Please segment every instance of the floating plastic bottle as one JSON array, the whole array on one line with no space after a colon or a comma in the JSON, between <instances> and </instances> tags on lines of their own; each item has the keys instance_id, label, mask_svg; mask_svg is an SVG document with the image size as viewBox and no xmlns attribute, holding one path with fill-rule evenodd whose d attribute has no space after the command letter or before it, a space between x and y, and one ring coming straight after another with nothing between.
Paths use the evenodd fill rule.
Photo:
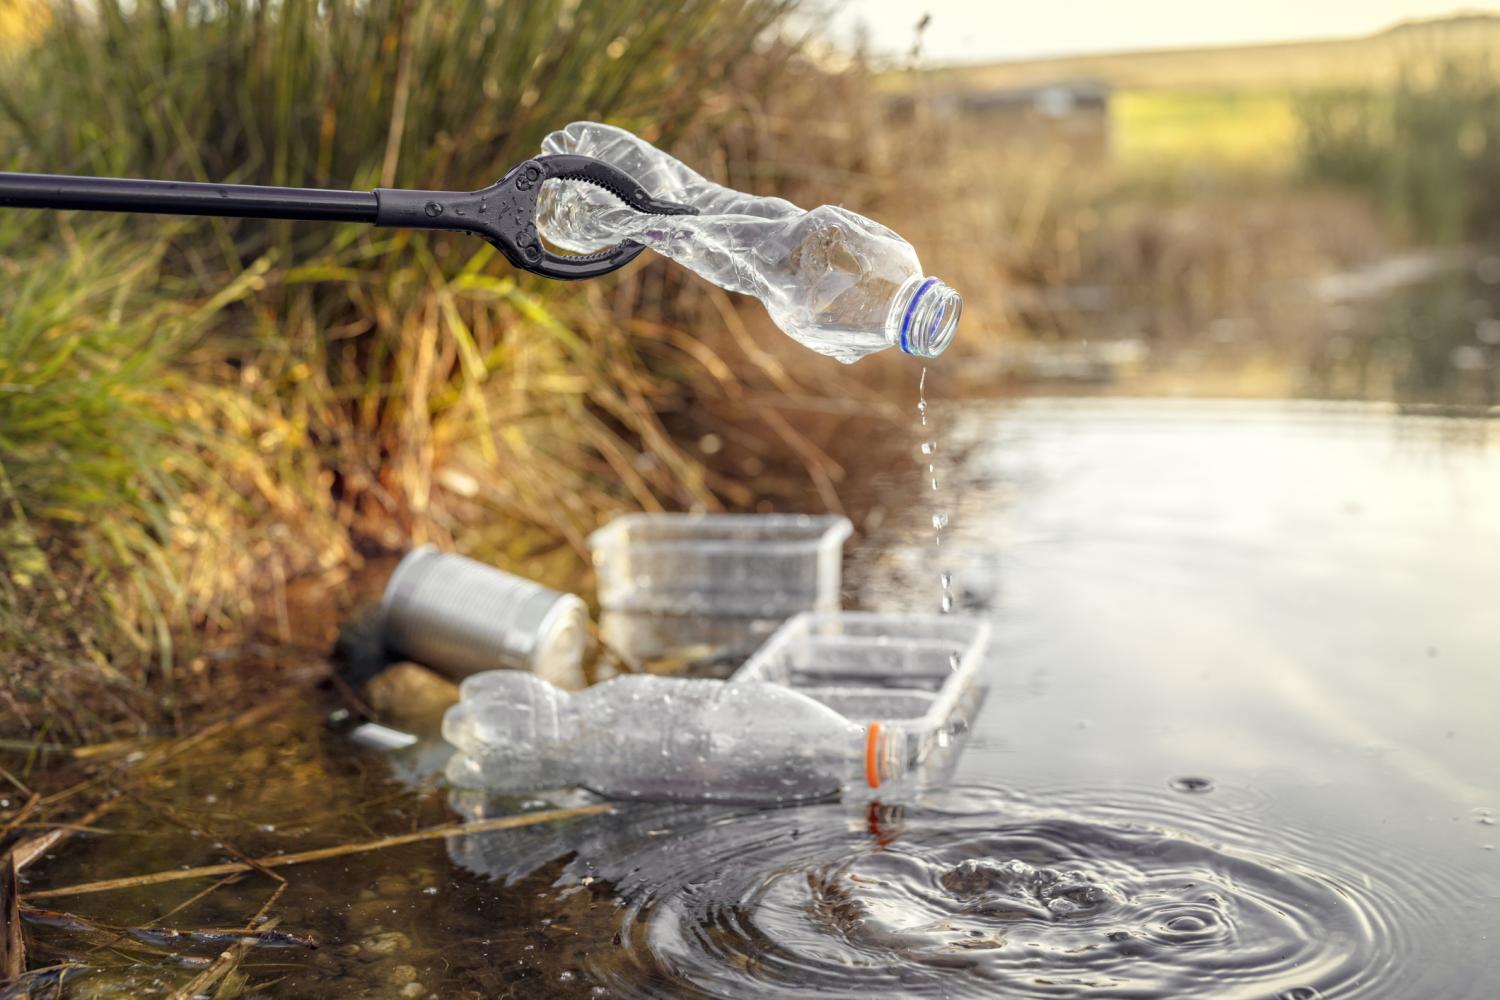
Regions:
<instances>
[{"instance_id":1,"label":"floating plastic bottle","mask_svg":"<svg viewBox=\"0 0 1500 1000\"><path fill-rule=\"evenodd\" d=\"M720 186L630 133L602 124L579 122L546 137L544 153L577 153L603 160L627 172L657 198L694 206L697 216L663 216L638 213L598 186L565 181L547 181L540 194L536 217L541 235L561 249L587 254L632 239L684 265L718 286L760 298L779 327L807 347L847 363L892 346L917 357L934 357L947 348L954 335L963 305L959 294L938 279L924 275L912 245L886 227L840 207L827 205L807 211L783 199L750 195Z\"/></svg>"},{"instance_id":2,"label":"floating plastic bottle","mask_svg":"<svg viewBox=\"0 0 1500 1000\"><path fill-rule=\"evenodd\" d=\"M497 671L472 675L461 684L461 701L446 712L443 737L459 751L450 759L447 774L454 786L511 792L578 786L615 798L780 802L865 795L907 774L907 735L900 728L856 724L807 696L773 683L735 683L644 675L622 676L572 696L527 673Z\"/></svg>"}]
</instances>

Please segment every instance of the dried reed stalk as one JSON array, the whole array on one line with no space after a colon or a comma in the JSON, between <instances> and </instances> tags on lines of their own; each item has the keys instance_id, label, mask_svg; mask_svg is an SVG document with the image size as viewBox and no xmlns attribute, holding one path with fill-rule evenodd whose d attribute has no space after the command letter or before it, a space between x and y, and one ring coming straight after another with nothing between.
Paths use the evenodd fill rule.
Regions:
<instances>
[{"instance_id":1,"label":"dried reed stalk","mask_svg":"<svg viewBox=\"0 0 1500 1000\"><path fill-rule=\"evenodd\" d=\"M453 836L464 836L601 814L612 810L607 803L572 808L549 810L468 823L449 824L420 831L362 842L256 859L250 862L233 862L103 880L66 887L28 892L27 899L40 899L154 885L175 881L308 863Z\"/></svg>"}]
</instances>

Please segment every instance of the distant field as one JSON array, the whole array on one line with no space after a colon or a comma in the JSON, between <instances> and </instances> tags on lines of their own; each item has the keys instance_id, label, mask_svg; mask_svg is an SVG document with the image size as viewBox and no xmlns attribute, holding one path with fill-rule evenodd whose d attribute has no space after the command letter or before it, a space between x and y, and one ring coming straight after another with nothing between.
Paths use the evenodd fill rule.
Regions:
<instances>
[{"instance_id":1,"label":"distant field","mask_svg":"<svg viewBox=\"0 0 1500 1000\"><path fill-rule=\"evenodd\" d=\"M1112 149L1117 161L1127 165L1153 166L1169 162L1205 161L1277 171L1290 168L1296 155L1299 126L1291 98L1285 93L1179 92L1143 90L1118 92L1113 98Z\"/></svg>"},{"instance_id":2,"label":"distant field","mask_svg":"<svg viewBox=\"0 0 1500 1000\"><path fill-rule=\"evenodd\" d=\"M919 75L924 86L936 90L967 90L1022 86L1076 78L1102 80L1122 90L1185 90L1201 92L1297 90L1328 86L1373 85L1390 81L1406 61L1443 53L1491 55L1500 51L1500 14L1472 14L1432 21L1409 23L1362 38L1195 49L1146 51L1042 59L935 69ZM913 74L905 73L883 77L884 86L900 90L913 84Z\"/></svg>"}]
</instances>

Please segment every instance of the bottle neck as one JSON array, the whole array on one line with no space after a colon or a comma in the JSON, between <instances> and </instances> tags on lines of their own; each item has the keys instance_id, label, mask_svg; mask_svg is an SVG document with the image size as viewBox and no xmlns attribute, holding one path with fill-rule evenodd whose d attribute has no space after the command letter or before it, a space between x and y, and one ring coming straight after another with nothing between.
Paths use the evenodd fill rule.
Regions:
<instances>
[{"instance_id":1,"label":"bottle neck","mask_svg":"<svg viewBox=\"0 0 1500 1000\"><path fill-rule=\"evenodd\" d=\"M886 322L886 336L889 343L910 355L920 357L936 357L948 347L954 336L962 311L962 297L938 278L916 276L905 282L893 300Z\"/></svg>"},{"instance_id":2,"label":"bottle neck","mask_svg":"<svg viewBox=\"0 0 1500 1000\"><path fill-rule=\"evenodd\" d=\"M904 730L873 721L865 728L863 743L863 783L855 782L855 788L862 788L863 793L873 792L888 784L901 781L908 773L910 766L908 738Z\"/></svg>"}]
</instances>

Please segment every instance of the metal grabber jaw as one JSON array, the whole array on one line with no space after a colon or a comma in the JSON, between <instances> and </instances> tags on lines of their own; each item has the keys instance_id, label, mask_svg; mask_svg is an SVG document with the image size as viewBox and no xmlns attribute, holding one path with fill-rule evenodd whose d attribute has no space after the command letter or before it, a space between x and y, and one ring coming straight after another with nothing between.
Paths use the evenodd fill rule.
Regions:
<instances>
[{"instance_id":1,"label":"metal grabber jaw","mask_svg":"<svg viewBox=\"0 0 1500 1000\"><path fill-rule=\"evenodd\" d=\"M518 269L554 279L571 280L593 278L618 270L638 256L645 246L629 240L595 253L577 256L554 253L542 244L535 223L537 200L543 183L549 179L590 183L611 193L633 210L652 215L695 215L697 208L656 199L629 175L608 163L581 154L539 155L513 167L494 185L468 193L377 188L376 225L409 228L457 230L483 236Z\"/></svg>"}]
</instances>

